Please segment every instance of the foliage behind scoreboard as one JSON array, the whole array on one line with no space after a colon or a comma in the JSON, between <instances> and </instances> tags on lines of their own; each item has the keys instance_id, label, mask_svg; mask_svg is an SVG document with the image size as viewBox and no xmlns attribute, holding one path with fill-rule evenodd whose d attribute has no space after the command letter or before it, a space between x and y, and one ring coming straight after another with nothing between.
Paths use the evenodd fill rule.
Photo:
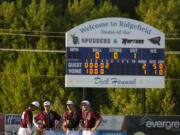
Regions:
<instances>
[{"instance_id":1,"label":"foliage behind scoreboard","mask_svg":"<svg viewBox=\"0 0 180 135\"><path fill-rule=\"evenodd\" d=\"M80 25L71 30L66 33L66 76L65 83L66 87L93 87L116 88L164 88L164 34L156 29L146 24L134 20L122 18L105 18L91 21Z\"/></svg>"}]
</instances>

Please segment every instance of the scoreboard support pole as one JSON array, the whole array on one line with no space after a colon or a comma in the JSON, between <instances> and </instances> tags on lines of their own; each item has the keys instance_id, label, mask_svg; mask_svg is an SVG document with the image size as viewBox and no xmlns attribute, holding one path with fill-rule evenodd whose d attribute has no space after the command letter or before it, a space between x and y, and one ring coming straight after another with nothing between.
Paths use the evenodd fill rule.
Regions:
<instances>
[{"instance_id":1,"label":"scoreboard support pole","mask_svg":"<svg viewBox=\"0 0 180 135\"><path fill-rule=\"evenodd\" d=\"M146 114L146 110L145 106L146 102L146 91L144 87L142 90L142 112L144 116Z\"/></svg>"},{"instance_id":2,"label":"scoreboard support pole","mask_svg":"<svg viewBox=\"0 0 180 135\"><path fill-rule=\"evenodd\" d=\"M87 88L83 88L83 100L86 100L87 98Z\"/></svg>"}]
</instances>

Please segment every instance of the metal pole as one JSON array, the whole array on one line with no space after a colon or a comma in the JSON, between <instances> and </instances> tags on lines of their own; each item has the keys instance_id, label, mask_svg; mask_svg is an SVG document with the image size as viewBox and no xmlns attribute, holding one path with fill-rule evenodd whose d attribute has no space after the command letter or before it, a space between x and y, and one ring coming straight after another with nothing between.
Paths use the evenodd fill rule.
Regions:
<instances>
[{"instance_id":1,"label":"metal pole","mask_svg":"<svg viewBox=\"0 0 180 135\"><path fill-rule=\"evenodd\" d=\"M143 88L142 91L142 112L144 116L146 113L145 102L146 104L146 97L145 88Z\"/></svg>"},{"instance_id":2,"label":"metal pole","mask_svg":"<svg viewBox=\"0 0 180 135\"><path fill-rule=\"evenodd\" d=\"M87 88L83 88L83 100L86 100L87 98Z\"/></svg>"}]
</instances>

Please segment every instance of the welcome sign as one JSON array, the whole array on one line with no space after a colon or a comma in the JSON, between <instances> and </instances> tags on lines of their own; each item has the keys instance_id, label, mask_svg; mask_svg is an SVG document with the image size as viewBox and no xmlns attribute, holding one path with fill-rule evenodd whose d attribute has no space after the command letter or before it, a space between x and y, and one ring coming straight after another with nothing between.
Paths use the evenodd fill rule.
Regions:
<instances>
[{"instance_id":1,"label":"welcome sign","mask_svg":"<svg viewBox=\"0 0 180 135\"><path fill-rule=\"evenodd\" d=\"M93 20L80 25L70 30L66 34L66 64L65 87L86 87L117 88L164 88L164 58L165 38L164 34L155 28L149 25L142 22L130 19L124 18L120 18L113 17L109 18L105 18Z\"/></svg>"}]
</instances>

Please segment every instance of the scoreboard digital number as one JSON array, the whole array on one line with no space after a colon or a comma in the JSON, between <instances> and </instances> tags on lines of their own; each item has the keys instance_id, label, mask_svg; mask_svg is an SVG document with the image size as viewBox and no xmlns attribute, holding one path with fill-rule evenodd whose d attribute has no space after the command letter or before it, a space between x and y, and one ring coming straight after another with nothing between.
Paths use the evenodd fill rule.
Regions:
<instances>
[{"instance_id":1,"label":"scoreboard digital number","mask_svg":"<svg viewBox=\"0 0 180 135\"><path fill-rule=\"evenodd\" d=\"M164 76L164 49L159 49L137 48L101 48L83 47L75 48L71 47L67 47L66 64L66 74L73 75L121 75L142 76Z\"/></svg>"}]
</instances>

